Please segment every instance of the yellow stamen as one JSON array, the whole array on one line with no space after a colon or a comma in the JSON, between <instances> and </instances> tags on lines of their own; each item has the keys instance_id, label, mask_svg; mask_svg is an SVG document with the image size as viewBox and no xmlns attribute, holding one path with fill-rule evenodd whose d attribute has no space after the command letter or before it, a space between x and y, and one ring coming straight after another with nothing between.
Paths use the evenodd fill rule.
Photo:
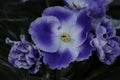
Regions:
<instances>
[{"instance_id":1,"label":"yellow stamen","mask_svg":"<svg viewBox=\"0 0 120 80\"><path fill-rule=\"evenodd\" d=\"M63 32L61 38L61 40L65 42L70 41L70 35L65 32Z\"/></svg>"}]
</instances>

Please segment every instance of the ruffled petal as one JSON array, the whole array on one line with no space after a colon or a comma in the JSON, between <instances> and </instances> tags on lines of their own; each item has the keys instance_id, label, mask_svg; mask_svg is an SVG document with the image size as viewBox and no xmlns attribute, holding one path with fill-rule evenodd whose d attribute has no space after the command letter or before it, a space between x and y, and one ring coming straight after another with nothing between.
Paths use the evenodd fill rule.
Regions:
<instances>
[{"instance_id":1,"label":"ruffled petal","mask_svg":"<svg viewBox=\"0 0 120 80\"><path fill-rule=\"evenodd\" d=\"M66 48L64 47L63 49L63 47L57 52L53 54L43 52L43 60L45 64L48 64L51 69L55 69L58 68L56 69L66 68L70 63L70 62L74 61L77 57L79 53L78 49L76 48L72 48L72 45L71 48Z\"/></svg>"},{"instance_id":2,"label":"ruffled petal","mask_svg":"<svg viewBox=\"0 0 120 80\"><path fill-rule=\"evenodd\" d=\"M52 16L44 16L46 17L42 17L37 19L33 22L31 24L29 30L29 34L30 32L33 41L39 49L40 49L47 52L56 52L58 50L59 46L59 41L60 41L58 37L56 37L60 34L58 33L59 31L58 30L60 26L60 23L58 19Z\"/></svg>"},{"instance_id":3,"label":"ruffled petal","mask_svg":"<svg viewBox=\"0 0 120 80\"><path fill-rule=\"evenodd\" d=\"M79 42L80 45L83 44L86 39L89 32L92 28L92 19L86 14L88 14L85 10L81 10L78 16L75 26L73 26L72 30L71 28L72 32L71 30L73 37L75 36L76 37L77 36L78 37L78 41L76 42ZM76 32L73 32L74 31Z\"/></svg>"},{"instance_id":4,"label":"ruffled petal","mask_svg":"<svg viewBox=\"0 0 120 80\"><path fill-rule=\"evenodd\" d=\"M86 41L85 41L83 45L79 47L80 49L79 55L78 56L76 60L79 61L81 61L87 59L92 55L92 51L95 50L91 45L91 41L93 38L93 36L91 34Z\"/></svg>"},{"instance_id":5,"label":"ruffled petal","mask_svg":"<svg viewBox=\"0 0 120 80\"><path fill-rule=\"evenodd\" d=\"M112 37L116 36L116 32L115 27L113 27L112 23L112 19L110 18L104 18L101 22L101 24L100 25L105 27L103 28L106 28L107 35L108 37Z\"/></svg>"},{"instance_id":6,"label":"ruffled petal","mask_svg":"<svg viewBox=\"0 0 120 80\"><path fill-rule=\"evenodd\" d=\"M100 60L103 60L105 58L105 54L103 49L103 45L104 47L106 45L106 41L101 40L101 38L94 38L92 41L93 46L96 48L98 54L97 54Z\"/></svg>"},{"instance_id":7,"label":"ruffled petal","mask_svg":"<svg viewBox=\"0 0 120 80\"><path fill-rule=\"evenodd\" d=\"M105 58L101 59L100 60L106 64L109 65L113 63L116 59L117 56L120 56L120 47L118 41L117 42L116 37L112 37L114 38L109 39L105 47L103 47L104 52L105 56Z\"/></svg>"},{"instance_id":8,"label":"ruffled petal","mask_svg":"<svg viewBox=\"0 0 120 80\"><path fill-rule=\"evenodd\" d=\"M54 6L56 7L50 7L45 10L44 9L43 16L53 16L58 18L63 24L64 25L65 24L71 24L72 23L73 25L73 21L77 18L76 17L73 11L70 10L66 8L58 6ZM67 26L69 25L65 25Z\"/></svg>"},{"instance_id":9,"label":"ruffled petal","mask_svg":"<svg viewBox=\"0 0 120 80\"><path fill-rule=\"evenodd\" d=\"M102 26L98 26L96 29L96 33L97 37L98 37L104 40L104 39L106 36L107 35L106 28Z\"/></svg>"}]
</instances>

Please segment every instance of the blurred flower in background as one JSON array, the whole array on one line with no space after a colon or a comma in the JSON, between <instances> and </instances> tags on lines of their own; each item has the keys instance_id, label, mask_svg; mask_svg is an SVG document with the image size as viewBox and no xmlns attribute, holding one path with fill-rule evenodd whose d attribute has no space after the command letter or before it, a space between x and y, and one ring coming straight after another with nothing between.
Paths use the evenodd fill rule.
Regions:
<instances>
[{"instance_id":1,"label":"blurred flower in background","mask_svg":"<svg viewBox=\"0 0 120 80\"><path fill-rule=\"evenodd\" d=\"M20 68L27 69L28 69L29 73L34 74L37 72L38 72L41 62L40 61L40 57L41 57L39 52L37 48L31 43L27 41L26 40L24 35L20 35L20 37L21 41L12 41L8 38L6 38L6 43L8 44L12 44L12 47L9 53L8 59L11 64L15 67L19 68L20 70Z\"/></svg>"},{"instance_id":2,"label":"blurred flower in background","mask_svg":"<svg viewBox=\"0 0 120 80\"><path fill-rule=\"evenodd\" d=\"M113 27L111 19L107 18L104 18L96 28L96 32L95 30L96 34L96 38L93 39L93 46L96 48L99 59L103 62L109 65L113 63L118 55L119 57L120 55L120 37L118 36L116 36L116 31L115 27Z\"/></svg>"},{"instance_id":3,"label":"blurred flower in background","mask_svg":"<svg viewBox=\"0 0 120 80\"><path fill-rule=\"evenodd\" d=\"M78 9L86 8L87 11L89 11L89 15L92 17L96 18L100 18L104 16L105 14L106 9L108 4L112 2L112 0L64 0L67 6L73 9ZM78 10L78 11L79 11L80 10Z\"/></svg>"}]
</instances>

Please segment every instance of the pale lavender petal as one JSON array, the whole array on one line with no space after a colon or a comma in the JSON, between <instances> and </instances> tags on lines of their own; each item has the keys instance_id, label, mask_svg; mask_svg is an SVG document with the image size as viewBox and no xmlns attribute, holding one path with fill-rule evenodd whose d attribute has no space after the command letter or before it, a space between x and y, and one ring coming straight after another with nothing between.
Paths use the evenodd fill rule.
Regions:
<instances>
[{"instance_id":1,"label":"pale lavender petal","mask_svg":"<svg viewBox=\"0 0 120 80\"><path fill-rule=\"evenodd\" d=\"M97 26L96 31L96 36L104 40L106 40L103 38L106 38L107 32L105 27L101 26Z\"/></svg>"},{"instance_id":2,"label":"pale lavender petal","mask_svg":"<svg viewBox=\"0 0 120 80\"><path fill-rule=\"evenodd\" d=\"M95 47L95 48L97 52L97 54L100 59L104 59L105 58L105 54L103 49L103 45L104 47L106 45L106 41L101 40L101 38L94 38L91 43L94 44L91 46Z\"/></svg>"},{"instance_id":3,"label":"pale lavender petal","mask_svg":"<svg viewBox=\"0 0 120 80\"><path fill-rule=\"evenodd\" d=\"M105 29L106 27L107 36L110 37L114 37L116 35L116 31L112 24L112 19L110 18L104 18L101 22L101 24L100 25L104 27Z\"/></svg>"},{"instance_id":4,"label":"pale lavender petal","mask_svg":"<svg viewBox=\"0 0 120 80\"><path fill-rule=\"evenodd\" d=\"M35 61L34 58L30 58L30 57L26 55L25 58L26 58L26 62L30 65L33 65Z\"/></svg>"},{"instance_id":5,"label":"pale lavender petal","mask_svg":"<svg viewBox=\"0 0 120 80\"><path fill-rule=\"evenodd\" d=\"M40 49L47 52L56 52L58 50L59 46L59 41L60 41L58 37L56 36L60 35L58 33L58 28L60 27L60 23L58 19L52 16L46 16L44 17L38 18L33 22L31 24L29 30L29 34L30 32L33 41L39 49Z\"/></svg>"}]
</instances>

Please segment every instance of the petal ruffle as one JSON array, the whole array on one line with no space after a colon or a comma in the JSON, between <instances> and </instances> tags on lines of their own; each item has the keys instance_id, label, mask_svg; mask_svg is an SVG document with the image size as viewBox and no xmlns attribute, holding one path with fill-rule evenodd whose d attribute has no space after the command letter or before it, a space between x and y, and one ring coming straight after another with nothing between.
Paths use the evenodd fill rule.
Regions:
<instances>
[{"instance_id":1,"label":"petal ruffle","mask_svg":"<svg viewBox=\"0 0 120 80\"><path fill-rule=\"evenodd\" d=\"M100 60L104 59L105 58L105 54L103 48L103 46L105 46L107 42L103 40L100 38L94 38L92 41L93 46L95 47L98 53L98 56Z\"/></svg>"},{"instance_id":2,"label":"petal ruffle","mask_svg":"<svg viewBox=\"0 0 120 80\"><path fill-rule=\"evenodd\" d=\"M57 36L59 35L58 32L58 28L60 27L60 23L58 19L56 17L50 16L44 16L46 17L42 17L37 19L33 22L31 24L29 30L29 34L31 34L32 39L38 48L44 51L49 52L56 52L57 51L59 47L59 42L60 44L59 39Z\"/></svg>"},{"instance_id":3,"label":"petal ruffle","mask_svg":"<svg viewBox=\"0 0 120 80\"><path fill-rule=\"evenodd\" d=\"M112 37L116 36L116 32L115 27L113 27L112 23L112 19L108 18L104 18L101 22L101 24L100 25L105 27L103 28L106 28L107 35L108 37Z\"/></svg>"},{"instance_id":4,"label":"petal ruffle","mask_svg":"<svg viewBox=\"0 0 120 80\"><path fill-rule=\"evenodd\" d=\"M105 37L107 33L105 28L102 26L98 26L96 29L96 33L97 37L98 37L104 40Z\"/></svg>"},{"instance_id":5,"label":"petal ruffle","mask_svg":"<svg viewBox=\"0 0 120 80\"><path fill-rule=\"evenodd\" d=\"M75 36L78 36L79 43L80 45L83 44L87 37L88 33L92 28L92 22L93 22L92 18L90 18L87 14L89 13L84 10L81 10L78 16L75 26L72 26L74 27L70 30L77 31L75 33L71 33ZM76 30L74 30L74 29L75 29Z\"/></svg>"},{"instance_id":6,"label":"petal ruffle","mask_svg":"<svg viewBox=\"0 0 120 80\"><path fill-rule=\"evenodd\" d=\"M66 48L67 49L64 48L62 49L61 49L57 52L53 54L43 52L43 59L44 63L49 65L51 69L55 69L58 68L56 69L66 68L70 63L71 62L75 60L78 55L79 51L78 50Z\"/></svg>"},{"instance_id":7,"label":"petal ruffle","mask_svg":"<svg viewBox=\"0 0 120 80\"><path fill-rule=\"evenodd\" d=\"M73 25L73 22L76 18L73 11L70 10L66 8L58 6L54 6L56 7L50 7L45 10L44 9L43 16L52 16L56 17L64 24L71 24L72 23Z\"/></svg>"},{"instance_id":8,"label":"petal ruffle","mask_svg":"<svg viewBox=\"0 0 120 80\"><path fill-rule=\"evenodd\" d=\"M80 49L79 54L76 60L79 61L81 61L87 59L92 55L92 51L95 50L91 45L91 41L93 38L93 36L91 34L86 41L85 40L84 44L79 47L79 51Z\"/></svg>"}]
</instances>

